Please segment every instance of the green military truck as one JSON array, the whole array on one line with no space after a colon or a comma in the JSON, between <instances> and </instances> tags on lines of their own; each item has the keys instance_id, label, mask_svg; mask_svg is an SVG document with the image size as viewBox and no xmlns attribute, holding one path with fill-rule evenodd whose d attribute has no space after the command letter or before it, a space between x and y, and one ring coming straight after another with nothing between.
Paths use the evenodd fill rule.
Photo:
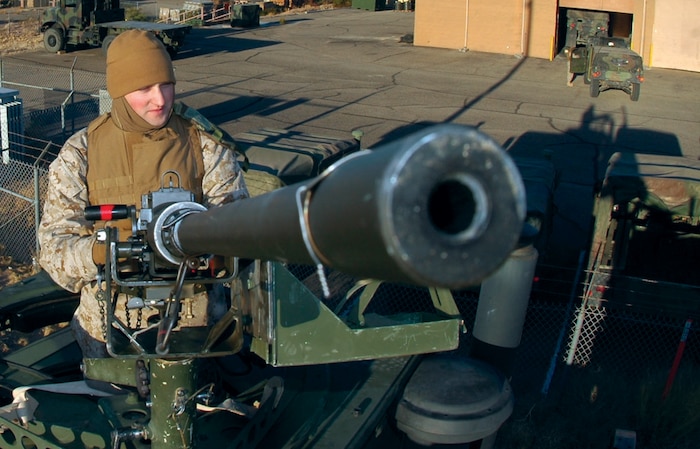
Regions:
<instances>
[{"instance_id":1,"label":"green military truck","mask_svg":"<svg viewBox=\"0 0 700 449\"><path fill-rule=\"evenodd\" d=\"M609 14L605 12L601 12L578 10L567 10L567 29L565 45L565 49L580 46L585 46L589 38L599 36L608 36Z\"/></svg>"},{"instance_id":2,"label":"green military truck","mask_svg":"<svg viewBox=\"0 0 700 449\"><path fill-rule=\"evenodd\" d=\"M48 8L43 12L41 27L45 49L50 52L58 52L66 49L68 45L72 46L87 45L95 47L101 46L106 51L115 37L126 30L133 29L140 29L153 32L164 44L171 56L175 55L184 42L185 37L191 29L190 25L169 24L137 21L125 21L125 9L120 7L119 0L60 0L60 5Z\"/></svg>"},{"instance_id":3,"label":"green military truck","mask_svg":"<svg viewBox=\"0 0 700 449\"><path fill-rule=\"evenodd\" d=\"M585 83L590 85L590 97L598 97L599 93L605 90L612 89L622 90L629 94L632 101L638 101L640 94L641 84L644 80L643 62L641 56L629 48L629 44L627 39L615 37L596 37L590 38L586 47L575 47L570 55L569 64L570 75L582 75Z\"/></svg>"}]
</instances>

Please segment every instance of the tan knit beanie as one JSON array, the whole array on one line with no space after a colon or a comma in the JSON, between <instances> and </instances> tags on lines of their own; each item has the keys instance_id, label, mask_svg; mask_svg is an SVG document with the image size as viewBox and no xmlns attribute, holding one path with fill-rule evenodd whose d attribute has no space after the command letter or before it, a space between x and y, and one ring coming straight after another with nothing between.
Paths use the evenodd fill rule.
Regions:
<instances>
[{"instance_id":1,"label":"tan knit beanie","mask_svg":"<svg viewBox=\"0 0 700 449\"><path fill-rule=\"evenodd\" d=\"M109 46L106 61L106 76L107 90L112 98L119 98L131 92L159 83L176 83L171 59L162 42L150 32L142 30L128 30L117 36Z\"/></svg>"}]
</instances>

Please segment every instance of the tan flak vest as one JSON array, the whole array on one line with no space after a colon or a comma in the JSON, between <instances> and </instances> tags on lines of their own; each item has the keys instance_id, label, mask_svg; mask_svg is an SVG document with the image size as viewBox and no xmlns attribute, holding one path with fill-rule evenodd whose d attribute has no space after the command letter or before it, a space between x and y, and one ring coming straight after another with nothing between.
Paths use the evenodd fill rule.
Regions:
<instances>
[{"instance_id":1,"label":"tan flak vest","mask_svg":"<svg viewBox=\"0 0 700 449\"><path fill-rule=\"evenodd\" d=\"M117 128L109 114L105 114L92 122L87 129L87 174L88 198L91 205L116 204L134 205L140 210L142 195L170 185L162 179L166 171L175 171L180 174L181 187L194 193L196 202L203 202L202 182L204 174L203 149L201 145L200 132L210 135L207 128L192 118L183 115L182 111L199 117L195 111L177 103L173 113L165 128L145 133L125 132ZM194 298L195 310L194 317L181 318L178 326L204 326L209 318L207 313L208 295L198 287L186 296ZM80 304L80 326L93 338L103 341L102 328L104 317L95 320L95 308ZM121 293L114 313L128 325L131 312L125 309L128 295ZM131 235L131 220L127 219L109 225L118 227L121 241ZM144 323L148 320L148 316L158 311L144 310L142 318ZM94 245L92 258L104 260L104 252L97 258L95 248L105 245ZM120 270L129 270L129 261L121 260ZM97 222L94 229L104 228L105 223ZM211 124L211 129L218 129ZM136 327L140 326L138 319Z\"/></svg>"},{"instance_id":2,"label":"tan flak vest","mask_svg":"<svg viewBox=\"0 0 700 449\"><path fill-rule=\"evenodd\" d=\"M87 182L90 205L115 204L135 205L140 210L142 195L169 186L169 178L164 178L164 174L169 171L176 171L180 176L181 187L194 193L197 203L202 201L202 181L204 174L203 156L198 131L189 121L176 114L172 115L166 127L148 133L125 132L116 127L109 114L105 114L91 123L88 128L88 157Z\"/></svg>"}]
</instances>

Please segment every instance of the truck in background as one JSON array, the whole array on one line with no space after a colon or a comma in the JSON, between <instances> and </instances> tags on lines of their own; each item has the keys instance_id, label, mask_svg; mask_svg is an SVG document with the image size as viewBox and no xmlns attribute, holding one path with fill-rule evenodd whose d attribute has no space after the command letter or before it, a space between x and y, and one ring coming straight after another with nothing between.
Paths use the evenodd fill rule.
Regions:
<instances>
[{"instance_id":1,"label":"truck in background","mask_svg":"<svg viewBox=\"0 0 700 449\"><path fill-rule=\"evenodd\" d=\"M590 85L590 97L598 97L600 92L610 89L617 89L622 90L629 94L632 101L638 101L642 83L644 78L642 57L631 49L628 38L614 37L609 37L609 13L575 10L568 10L567 15L567 31L565 47L565 53L567 57L567 84L572 87L574 78L578 75L582 76L585 84Z\"/></svg>"},{"instance_id":2,"label":"truck in background","mask_svg":"<svg viewBox=\"0 0 700 449\"><path fill-rule=\"evenodd\" d=\"M569 54L569 76L582 75L585 84L590 85L590 97L598 97L600 92L610 89L619 89L629 94L632 101L638 101L640 94L641 84L644 80L643 62L641 56L629 48L628 39L614 37L594 37L589 39L588 44L584 47L573 47Z\"/></svg>"},{"instance_id":3,"label":"truck in background","mask_svg":"<svg viewBox=\"0 0 700 449\"><path fill-rule=\"evenodd\" d=\"M565 49L567 49L581 45L585 46L590 37L603 36L608 36L610 19L608 12L601 12L578 10L571 9L567 11L567 31L565 45Z\"/></svg>"},{"instance_id":4,"label":"truck in background","mask_svg":"<svg viewBox=\"0 0 700 449\"><path fill-rule=\"evenodd\" d=\"M126 30L137 29L151 31L163 42L171 57L175 56L178 50L184 43L185 37L191 30L191 25L157 23L140 21L125 21L125 9L120 7L119 0L60 0L60 5L48 8L43 12L40 29L43 34L43 38L45 49L50 52L58 52L64 50L69 46L89 45L95 47L101 46L105 52L115 37Z\"/></svg>"}]
</instances>

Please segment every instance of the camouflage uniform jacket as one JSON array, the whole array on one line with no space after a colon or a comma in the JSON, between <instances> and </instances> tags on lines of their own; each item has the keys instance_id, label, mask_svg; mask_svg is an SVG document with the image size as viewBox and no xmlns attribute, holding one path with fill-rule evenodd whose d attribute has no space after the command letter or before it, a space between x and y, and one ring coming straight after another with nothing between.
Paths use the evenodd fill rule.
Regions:
<instances>
[{"instance_id":1,"label":"camouflage uniform jacket","mask_svg":"<svg viewBox=\"0 0 700 449\"><path fill-rule=\"evenodd\" d=\"M49 186L45 200L41 222L37 234L41 249L39 259L41 265L60 286L72 292L81 292L81 302L73 322L77 319L79 326L92 337L102 341L103 317L99 316L96 285L97 267L93 261L92 248L96 240L92 223L85 220L83 214L85 207L89 205L86 179L87 167L87 127L75 134L66 142L49 168ZM249 197L240 167L233 152L218 143L207 134L199 131L204 165L204 176L202 182L203 202L205 206L211 207ZM87 356L104 356L104 342L101 350L93 346L94 342L81 341L80 335L75 335ZM90 350L91 345L96 351Z\"/></svg>"}]
</instances>

